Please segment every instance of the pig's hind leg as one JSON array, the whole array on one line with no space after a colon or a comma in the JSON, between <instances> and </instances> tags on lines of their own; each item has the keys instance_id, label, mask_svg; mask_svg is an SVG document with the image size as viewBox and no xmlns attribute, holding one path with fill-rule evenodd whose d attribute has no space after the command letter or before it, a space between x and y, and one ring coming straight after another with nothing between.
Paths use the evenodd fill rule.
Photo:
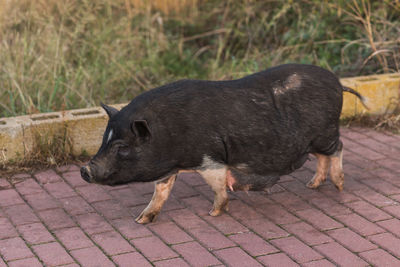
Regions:
<instances>
[{"instance_id":1,"label":"pig's hind leg","mask_svg":"<svg viewBox=\"0 0 400 267\"><path fill-rule=\"evenodd\" d=\"M329 156L324 154L314 153L317 158L317 169L315 174L313 178L307 183L307 187L314 189L319 187L326 179L329 170L331 179L334 184L339 191L343 191L344 176L342 164L343 152L343 146L342 141L338 140L335 152Z\"/></svg>"},{"instance_id":2,"label":"pig's hind leg","mask_svg":"<svg viewBox=\"0 0 400 267\"><path fill-rule=\"evenodd\" d=\"M155 182L155 190L153 194L152 198L148 205L142 212L135 220L137 222L141 224L152 222L159 213L163 205L168 198L173 187L177 175L173 175L165 179Z\"/></svg>"},{"instance_id":3,"label":"pig's hind leg","mask_svg":"<svg viewBox=\"0 0 400 267\"><path fill-rule=\"evenodd\" d=\"M330 156L331 165L330 172L330 176L332 181L338 190L341 191L343 190L344 181L343 164L342 166L343 154L343 146L341 140L337 150L334 154Z\"/></svg>"},{"instance_id":4,"label":"pig's hind leg","mask_svg":"<svg viewBox=\"0 0 400 267\"><path fill-rule=\"evenodd\" d=\"M330 157L322 154L314 153L317 159L317 168L316 172L311 180L307 183L307 187L310 188L315 189L319 187L323 182L325 182L329 169L330 161Z\"/></svg>"}]
</instances>

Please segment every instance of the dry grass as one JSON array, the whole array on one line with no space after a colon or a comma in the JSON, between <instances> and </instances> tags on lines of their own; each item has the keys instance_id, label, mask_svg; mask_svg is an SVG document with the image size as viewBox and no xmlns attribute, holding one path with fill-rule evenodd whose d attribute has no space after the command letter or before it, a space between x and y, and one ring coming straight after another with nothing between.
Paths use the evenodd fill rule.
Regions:
<instances>
[{"instance_id":1,"label":"dry grass","mask_svg":"<svg viewBox=\"0 0 400 267\"><path fill-rule=\"evenodd\" d=\"M316 64L331 70L342 76L399 71L400 53L400 2L395 0L375 1L369 0L335 1L313 0L287 1L254 1L250 0L226 1L171 0L155 1L137 0L67 1L49 0L6 0L0 2L0 116L6 116L94 106L101 101L109 103L127 102L139 93L162 84L182 78L213 79L235 78L279 64L292 62Z\"/></svg>"}]
</instances>

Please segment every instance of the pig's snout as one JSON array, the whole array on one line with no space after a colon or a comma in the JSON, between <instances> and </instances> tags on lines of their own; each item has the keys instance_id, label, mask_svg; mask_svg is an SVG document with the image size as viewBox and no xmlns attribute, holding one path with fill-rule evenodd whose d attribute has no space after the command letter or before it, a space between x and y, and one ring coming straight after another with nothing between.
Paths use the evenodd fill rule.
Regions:
<instances>
[{"instance_id":1,"label":"pig's snout","mask_svg":"<svg viewBox=\"0 0 400 267\"><path fill-rule=\"evenodd\" d=\"M86 182L91 183L92 177L90 170L90 167L88 166L82 166L80 170L81 176Z\"/></svg>"}]
</instances>

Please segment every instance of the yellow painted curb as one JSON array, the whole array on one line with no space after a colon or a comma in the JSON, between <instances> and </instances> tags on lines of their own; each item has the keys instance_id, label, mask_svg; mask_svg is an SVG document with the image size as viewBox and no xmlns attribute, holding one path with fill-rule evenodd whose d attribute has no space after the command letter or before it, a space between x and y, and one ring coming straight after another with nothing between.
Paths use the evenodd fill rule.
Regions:
<instances>
[{"instance_id":1,"label":"yellow painted curb","mask_svg":"<svg viewBox=\"0 0 400 267\"><path fill-rule=\"evenodd\" d=\"M400 94L400 73L393 74L389 74L364 76L349 78L344 78L340 80L343 85L354 89L366 98L369 110L365 109L357 97L349 93L344 92L344 100L341 117L344 118L366 113L376 115L388 113L392 113L399 104Z\"/></svg>"},{"instance_id":2,"label":"yellow painted curb","mask_svg":"<svg viewBox=\"0 0 400 267\"><path fill-rule=\"evenodd\" d=\"M101 108L95 107L96 108L80 109L58 112L46 113L0 119L0 163L5 163L11 160L22 159L35 148L35 139L38 134L42 137L51 139L54 134L59 133L65 134L72 145L72 154L77 155L84 153L92 155L98 150L107 121L107 116ZM400 97L400 73L393 74L375 75L341 79L342 84L356 90L366 98L370 110L366 110L355 96L349 93L344 92L344 102L342 112L342 118L366 113L371 114L382 114L392 112L398 106ZM113 105L118 109L122 108L125 104Z\"/></svg>"}]
</instances>

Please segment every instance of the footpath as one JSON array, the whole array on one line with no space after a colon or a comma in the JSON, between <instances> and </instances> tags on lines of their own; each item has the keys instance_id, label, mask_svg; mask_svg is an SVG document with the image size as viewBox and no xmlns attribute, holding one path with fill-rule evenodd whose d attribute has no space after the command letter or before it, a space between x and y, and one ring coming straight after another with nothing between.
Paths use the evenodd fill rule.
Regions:
<instances>
[{"instance_id":1,"label":"footpath","mask_svg":"<svg viewBox=\"0 0 400 267\"><path fill-rule=\"evenodd\" d=\"M112 187L88 184L80 177L79 166L69 165L32 174L20 173L9 179L0 178L0 266L171 266L325 266L400 266L400 137L361 128L342 128L342 140L344 144L344 162L345 182L344 191L339 193L329 180L317 190L308 189L305 185L312 177L316 166L316 159L309 161L299 170L282 178L269 194L256 192L230 192L230 211L218 217L209 217L208 212L212 207L213 193L200 176L193 174L184 174L179 176L169 199L155 222L145 225L136 224L134 219L150 201L154 189L152 183L134 184Z\"/></svg>"}]
</instances>

